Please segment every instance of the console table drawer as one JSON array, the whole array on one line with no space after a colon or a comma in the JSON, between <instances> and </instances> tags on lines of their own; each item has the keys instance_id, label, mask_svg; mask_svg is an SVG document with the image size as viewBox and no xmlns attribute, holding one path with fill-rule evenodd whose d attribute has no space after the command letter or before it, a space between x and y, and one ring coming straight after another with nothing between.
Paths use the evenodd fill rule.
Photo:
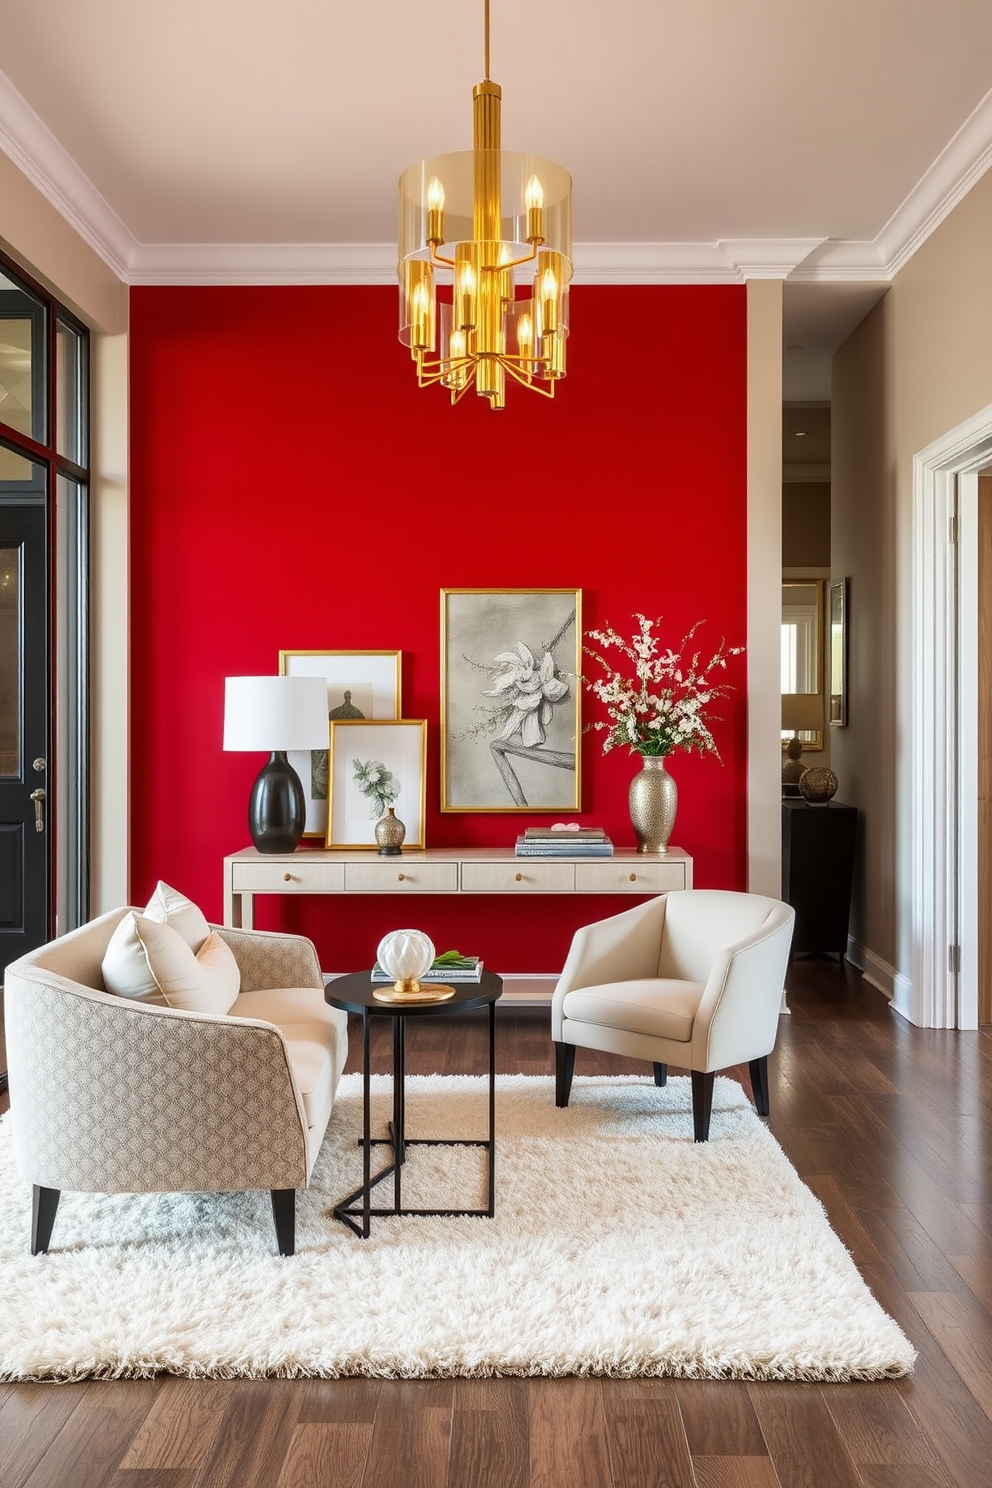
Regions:
<instances>
[{"instance_id":1,"label":"console table drawer","mask_svg":"<svg viewBox=\"0 0 992 1488\"><path fill-rule=\"evenodd\" d=\"M575 865L575 888L577 892L616 893L656 893L683 889L686 885L684 864L680 860L671 863L618 861L579 863Z\"/></svg>"},{"instance_id":2,"label":"console table drawer","mask_svg":"<svg viewBox=\"0 0 992 1488\"><path fill-rule=\"evenodd\" d=\"M376 893L384 892L397 893L410 892L453 893L458 891L458 862L424 862L399 860L391 863L381 862L360 862L346 864L344 870L344 886L347 892Z\"/></svg>"},{"instance_id":3,"label":"console table drawer","mask_svg":"<svg viewBox=\"0 0 992 1488\"><path fill-rule=\"evenodd\" d=\"M463 892L499 893L504 892L574 892L575 885L574 864L570 862L555 862L514 859L507 861L462 862L461 885Z\"/></svg>"},{"instance_id":4,"label":"console table drawer","mask_svg":"<svg viewBox=\"0 0 992 1488\"><path fill-rule=\"evenodd\" d=\"M234 893L341 893L345 887L344 864L337 862L307 861L301 858L300 862L254 860L234 863L232 870L232 887Z\"/></svg>"}]
</instances>

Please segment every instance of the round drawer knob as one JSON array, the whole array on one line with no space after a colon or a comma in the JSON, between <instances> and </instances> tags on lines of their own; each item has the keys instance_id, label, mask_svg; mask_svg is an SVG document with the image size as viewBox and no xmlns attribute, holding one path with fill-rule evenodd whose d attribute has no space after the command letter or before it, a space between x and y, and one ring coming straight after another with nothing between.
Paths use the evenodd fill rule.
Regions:
<instances>
[{"instance_id":1,"label":"round drawer knob","mask_svg":"<svg viewBox=\"0 0 992 1488\"><path fill-rule=\"evenodd\" d=\"M402 883L405 879L405 874L401 872L397 876L397 880Z\"/></svg>"},{"instance_id":2,"label":"round drawer knob","mask_svg":"<svg viewBox=\"0 0 992 1488\"><path fill-rule=\"evenodd\" d=\"M522 873L518 872L515 875L515 881L520 883L523 879Z\"/></svg>"},{"instance_id":3,"label":"round drawer knob","mask_svg":"<svg viewBox=\"0 0 992 1488\"><path fill-rule=\"evenodd\" d=\"M633 872L629 874L629 882L635 882L637 878L637 874Z\"/></svg>"},{"instance_id":4,"label":"round drawer knob","mask_svg":"<svg viewBox=\"0 0 992 1488\"><path fill-rule=\"evenodd\" d=\"M283 873L283 880L286 882L292 882L292 875L288 872Z\"/></svg>"}]
</instances>

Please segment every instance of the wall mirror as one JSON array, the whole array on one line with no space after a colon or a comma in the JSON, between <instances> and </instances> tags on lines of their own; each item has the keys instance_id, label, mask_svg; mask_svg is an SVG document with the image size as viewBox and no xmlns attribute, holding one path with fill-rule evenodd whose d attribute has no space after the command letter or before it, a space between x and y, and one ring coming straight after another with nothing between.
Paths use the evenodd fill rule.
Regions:
<instances>
[{"instance_id":1,"label":"wall mirror","mask_svg":"<svg viewBox=\"0 0 992 1488\"><path fill-rule=\"evenodd\" d=\"M824 588L823 581L818 579L783 580L782 589L781 653L781 673L780 690L784 697L815 696L820 700L818 715L822 720ZM805 751L821 750L823 746L823 728L800 728L796 731ZM793 728L783 728L781 736L783 748L793 736Z\"/></svg>"},{"instance_id":2,"label":"wall mirror","mask_svg":"<svg viewBox=\"0 0 992 1488\"><path fill-rule=\"evenodd\" d=\"M847 726L847 578L831 581L829 588L829 649L830 665L829 688L829 721L831 725Z\"/></svg>"}]
</instances>

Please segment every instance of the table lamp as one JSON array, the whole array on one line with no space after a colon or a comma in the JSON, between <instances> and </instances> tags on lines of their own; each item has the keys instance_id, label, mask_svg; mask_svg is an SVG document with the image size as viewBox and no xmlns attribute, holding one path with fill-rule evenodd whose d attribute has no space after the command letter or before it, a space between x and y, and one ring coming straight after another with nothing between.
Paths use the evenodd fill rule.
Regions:
<instances>
[{"instance_id":1,"label":"table lamp","mask_svg":"<svg viewBox=\"0 0 992 1488\"><path fill-rule=\"evenodd\" d=\"M781 730L792 730L794 736L788 743L782 769L783 795L799 796L798 782L805 769L800 757L804 745L798 736L802 732L815 732L823 729L823 703L821 693L790 693L781 695Z\"/></svg>"},{"instance_id":2,"label":"table lamp","mask_svg":"<svg viewBox=\"0 0 992 1488\"><path fill-rule=\"evenodd\" d=\"M224 750L229 751L266 751L271 755L252 786L248 816L251 839L260 853L285 853L295 851L305 827L306 802L301 782L285 751L327 749L329 745L327 683L320 677L268 675L225 678Z\"/></svg>"}]
</instances>

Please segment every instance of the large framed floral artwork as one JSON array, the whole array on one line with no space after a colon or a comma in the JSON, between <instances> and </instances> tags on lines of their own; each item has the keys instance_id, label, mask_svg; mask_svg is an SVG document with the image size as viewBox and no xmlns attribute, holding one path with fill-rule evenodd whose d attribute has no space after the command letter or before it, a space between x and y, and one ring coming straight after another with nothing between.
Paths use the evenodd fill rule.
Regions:
<instances>
[{"instance_id":1,"label":"large framed floral artwork","mask_svg":"<svg viewBox=\"0 0 992 1488\"><path fill-rule=\"evenodd\" d=\"M564 812L580 810L580 721L581 591L576 589L452 589L441 592L441 811L446 812Z\"/></svg>"},{"instance_id":2,"label":"large framed floral artwork","mask_svg":"<svg viewBox=\"0 0 992 1488\"><path fill-rule=\"evenodd\" d=\"M329 722L344 720L395 720L401 717L401 652L397 650L281 650L279 654L279 673L292 676L320 676L327 681ZM326 749L304 752L290 752L289 760L302 781L306 803L304 837L326 838L328 813L329 755Z\"/></svg>"},{"instance_id":3,"label":"large framed floral artwork","mask_svg":"<svg viewBox=\"0 0 992 1488\"><path fill-rule=\"evenodd\" d=\"M328 821L325 844L330 848L376 848L375 825L390 807L406 829L403 848L424 848L426 789L426 746L427 724L425 720L369 721L339 719L330 723L330 755Z\"/></svg>"}]
</instances>

